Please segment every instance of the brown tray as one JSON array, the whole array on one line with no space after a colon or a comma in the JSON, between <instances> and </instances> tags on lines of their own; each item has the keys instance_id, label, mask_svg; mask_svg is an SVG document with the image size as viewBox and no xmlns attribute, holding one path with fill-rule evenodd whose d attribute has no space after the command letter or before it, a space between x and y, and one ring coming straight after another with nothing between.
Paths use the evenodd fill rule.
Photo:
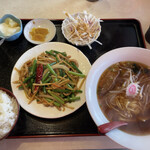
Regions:
<instances>
[{"instance_id":1,"label":"brown tray","mask_svg":"<svg viewBox=\"0 0 150 150\"><path fill-rule=\"evenodd\" d=\"M75 112L69 115L62 118L56 119L44 119L36 117L30 114L21 108L20 111L20 115L17 123L15 127L8 138L14 138L35 137L39 137L62 136L76 136L81 135L79 136L99 135L97 128L90 115L87 108L86 103L82 107ZM141 27L140 22L134 19L102 19L105 21L101 23L102 29L101 36L97 39L104 44L102 46L96 43L92 43L92 48L94 49L90 50L87 46L82 47L78 47L87 57L92 65L95 60L103 54L111 50L111 49L128 46L141 47L145 48L145 44ZM13 67L21 55L29 49L36 45L30 43L25 39L23 33L20 38L15 41L11 42L4 42L0 49L0 71L1 69L0 78L0 86L11 90L10 82L10 78ZM62 34L61 29L62 20L52 20L56 27L57 33L53 40L70 44L66 40ZM29 20L22 20L24 27Z\"/></svg>"}]
</instances>

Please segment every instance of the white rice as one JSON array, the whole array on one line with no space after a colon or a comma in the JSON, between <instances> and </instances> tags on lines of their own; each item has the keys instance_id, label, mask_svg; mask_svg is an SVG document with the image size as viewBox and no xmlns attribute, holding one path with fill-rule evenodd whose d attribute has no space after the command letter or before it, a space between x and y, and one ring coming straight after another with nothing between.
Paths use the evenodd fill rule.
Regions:
<instances>
[{"instance_id":1,"label":"white rice","mask_svg":"<svg viewBox=\"0 0 150 150\"><path fill-rule=\"evenodd\" d=\"M11 129L15 122L16 121L18 109L17 104L14 98L12 98L8 95L4 91L0 90L0 139L6 135Z\"/></svg>"}]
</instances>

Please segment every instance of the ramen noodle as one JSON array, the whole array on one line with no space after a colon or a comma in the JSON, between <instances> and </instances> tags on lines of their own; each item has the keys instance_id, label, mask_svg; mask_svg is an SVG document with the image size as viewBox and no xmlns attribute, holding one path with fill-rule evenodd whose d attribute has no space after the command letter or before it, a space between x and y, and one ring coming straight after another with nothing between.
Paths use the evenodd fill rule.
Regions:
<instances>
[{"instance_id":1,"label":"ramen noodle","mask_svg":"<svg viewBox=\"0 0 150 150\"><path fill-rule=\"evenodd\" d=\"M133 62L128 61L124 62L121 62L114 64L105 70L103 74L101 76L98 83L97 90L97 94L99 102L100 107L108 120L111 121L117 121L119 120L128 122L128 125L120 128L124 131L133 134L149 134L150 132L150 94L149 89L150 91L150 71L149 67L143 64L137 62Z\"/></svg>"}]
</instances>

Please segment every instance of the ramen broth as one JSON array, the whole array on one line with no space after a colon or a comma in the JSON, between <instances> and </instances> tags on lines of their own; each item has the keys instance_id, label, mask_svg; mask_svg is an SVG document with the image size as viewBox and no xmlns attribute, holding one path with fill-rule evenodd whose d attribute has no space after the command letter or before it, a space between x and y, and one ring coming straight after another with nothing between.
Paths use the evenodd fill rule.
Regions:
<instances>
[{"instance_id":1,"label":"ramen broth","mask_svg":"<svg viewBox=\"0 0 150 150\"><path fill-rule=\"evenodd\" d=\"M97 88L97 95L99 102L100 107L106 117L109 121L116 121L120 120L128 122L127 126L120 127L120 129L128 133L136 135L143 135L150 134L150 70L149 66L136 62L124 61L126 62L120 62L112 65L104 71L99 80Z\"/></svg>"}]
</instances>

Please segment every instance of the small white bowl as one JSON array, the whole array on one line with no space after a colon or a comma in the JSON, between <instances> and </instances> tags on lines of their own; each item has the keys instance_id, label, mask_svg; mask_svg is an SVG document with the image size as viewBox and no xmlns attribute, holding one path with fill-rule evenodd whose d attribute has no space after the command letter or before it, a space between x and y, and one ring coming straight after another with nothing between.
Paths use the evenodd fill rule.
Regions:
<instances>
[{"instance_id":1,"label":"small white bowl","mask_svg":"<svg viewBox=\"0 0 150 150\"><path fill-rule=\"evenodd\" d=\"M24 35L26 39L30 42L34 44L40 44L45 43L51 41L54 37L56 33L56 28L55 26L50 20L46 19L35 19L30 21L26 24L26 25L24 29ZM39 27L48 29L49 32L46 37L44 42L38 41L36 41L32 40L30 33L30 32L32 29L33 28L37 28Z\"/></svg>"},{"instance_id":2,"label":"small white bowl","mask_svg":"<svg viewBox=\"0 0 150 150\"><path fill-rule=\"evenodd\" d=\"M103 21L98 18L97 18L91 14L90 14L85 11L84 12L76 13L72 15L66 13L68 17L63 21L62 26L62 32L64 36L68 41L74 45L79 46L89 46L90 49L92 49L91 44L96 41L98 43L101 45L102 43L98 41L97 40L100 35L101 31L101 27L100 22L102 22Z\"/></svg>"}]
</instances>

